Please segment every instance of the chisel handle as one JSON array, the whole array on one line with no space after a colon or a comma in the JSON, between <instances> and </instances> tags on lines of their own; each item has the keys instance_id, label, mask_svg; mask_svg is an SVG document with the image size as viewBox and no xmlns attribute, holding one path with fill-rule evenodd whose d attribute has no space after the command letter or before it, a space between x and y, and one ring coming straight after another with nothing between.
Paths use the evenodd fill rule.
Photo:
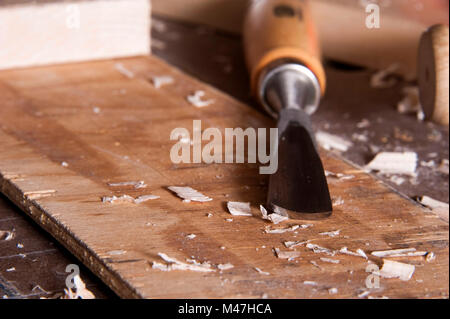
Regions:
<instances>
[{"instance_id":1,"label":"chisel handle","mask_svg":"<svg viewBox=\"0 0 450 319\"><path fill-rule=\"evenodd\" d=\"M244 44L247 64L250 72L252 93L258 97L260 78L268 66L284 60L297 62L309 68L315 75L320 85L322 96L325 91L326 81L325 73L322 65L319 44L309 5L309 1L305 0L253 0L249 7L244 26Z\"/></svg>"}]
</instances>

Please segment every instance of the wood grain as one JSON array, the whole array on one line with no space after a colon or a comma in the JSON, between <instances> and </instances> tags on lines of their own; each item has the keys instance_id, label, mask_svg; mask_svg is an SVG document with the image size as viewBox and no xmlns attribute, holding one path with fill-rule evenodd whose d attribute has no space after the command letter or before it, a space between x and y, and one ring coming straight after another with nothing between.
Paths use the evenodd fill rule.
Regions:
<instances>
[{"instance_id":1,"label":"wood grain","mask_svg":"<svg viewBox=\"0 0 450 319\"><path fill-rule=\"evenodd\" d=\"M214 89L185 75L154 57L115 60L0 72L0 149L0 190L85 264L122 298L258 298L266 294L271 298L356 298L365 288L367 261L362 258L337 254L340 264L323 263L319 257L328 257L301 247L297 248L301 255L297 262L277 259L271 248L285 249L282 243L287 240L309 240L318 245L337 250L345 246L353 251L360 248L368 253L375 250L410 247L435 252L438 258L431 264L420 258L406 261L417 266L413 277L408 283L395 279L381 279L381 288L371 291L372 297L409 298L435 298L448 297L448 225L430 212L397 194L372 177L349 165L330 153L322 153L326 170L356 175L354 179L343 181L329 179L332 197L344 200L330 219L312 222L313 227L293 233L267 234L263 231L268 224L259 217L258 206L266 200L267 177L258 174L258 166L253 164L175 165L170 162L169 153L173 143L169 138L171 130L178 127L192 128L192 119L201 119L204 127L268 127L275 125L268 118ZM214 265L231 263L236 267L222 272L202 273L183 271L162 272L151 267L152 262L163 262L159 256L160 252L181 260L193 258L200 262L207 261ZM207 203L184 203L165 188L172 185L186 185L192 187L215 199ZM160 195L160 199L141 204L109 204L101 202L102 196L129 194L135 196L149 193ZM224 204L228 201L248 201L252 203L254 217L234 217L232 222L225 221L232 216L225 211ZM185 97L198 89L205 90L207 98L215 98L216 104L198 110L187 102ZM111 188L108 183L143 179L148 185L147 189ZM175 83L156 90L148 80L155 75L169 75L175 78ZM118 72L115 66L119 62L135 75L131 79ZM332 239L319 233L340 229L340 235ZM329 295L328 288L338 288L338 295ZM317 281L316 287L304 285L303 281ZM256 272L255 266L271 274L266 276ZM187 234L197 234L195 239L186 239ZM125 251L120 256L112 252L118 250ZM101 110L98 114L92 111L95 106ZM280 227L297 223L291 220ZM60 165L64 160L68 167Z\"/></svg>"},{"instance_id":2,"label":"wood grain","mask_svg":"<svg viewBox=\"0 0 450 319\"><path fill-rule=\"evenodd\" d=\"M150 51L150 29L151 17L150 0L93 0L87 1L75 0L67 1L45 0L22 0L18 1L0 0L0 69L5 69L41 65L144 55L148 55Z\"/></svg>"}]
</instances>

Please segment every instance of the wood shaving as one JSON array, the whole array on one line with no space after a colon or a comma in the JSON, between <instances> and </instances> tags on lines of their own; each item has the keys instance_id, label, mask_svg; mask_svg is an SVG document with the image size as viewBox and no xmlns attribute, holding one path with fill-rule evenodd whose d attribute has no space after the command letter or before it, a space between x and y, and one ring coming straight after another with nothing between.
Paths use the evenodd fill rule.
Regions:
<instances>
[{"instance_id":1,"label":"wood shaving","mask_svg":"<svg viewBox=\"0 0 450 319\"><path fill-rule=\"evenodd\" d=\"M0 230L0 240L7 241L9 241L13 239L15 235L15 232L13 231L6 231Z\"/></svg>"},{"instance_id":2,"label":"wood shaving","mask_svg":"<svg viewBox=\"0 0 450 319\"><path fill-rule=\"evenodd\" d=\"M179 197L183 199L186 202L192 202L190 201L199 202L207 202L212 201L212 198L206 196L201 193L190 187L185 187L171 186L167 188L173 192Z\"/></svg>"},{"instance_id":3,"label":"wood shaving","mask_svg":"<svg viewBox=\"0 0 450 319\"><path fill-rule=\"evenodd\" d=\"M134 186L133 187L137 189L146 188L147 186L144 181L131 181L129 182L109 183L108 182L108 186L113 187Z\"/></svg>"},{"instance_id":4,"label":"wood shaving","mask_svg":"<svg viewBox=\"0 0 450 319\"><path fill-rule=\"evenodd\" d=\"M293 232L299 229L300 227L299 225L295 225L288 228L285 228L273 229L269 227L266 227L265 229L265 233L272 234L280 234L289 232Z\"/></svg>"},{"instance_id":5,"label":"wood shaving","mask_svg":"<svg viewBox=\"0 0 450 319\"><path fill-rule=\"evenodd\" d=\"M230 214L234 216L252 216L251 210L250 203L246 202L247 203L241 202L227 202L227 207Z\"/></svg>"},{"instance_id":6,"label":"wood shaving","mask_svg":"<svg viewBox=\"0 0 450 319\"><path fill-rule=\"evenodd\" d=\"M87 289L85 284L82 280L79 275L75 275L73 278L74 287L75 291L72 291L71 288L64 289L65 295L61 298L66 299L95 299L95 295L90 291Z\"/></svg>"},{"instance_id":7,"label":"wood shaving","mask_svg":"<svg viewBox=\"0 0 450 319\"><path fill-rule=\"evenodd\" d=\"M278 224L289 219L289 217L280 215L281 214L276 213L268 214L268 213L264 206L260 205L260 209L262 216L263 219L271 222L274 224Z\"/></svg>"},{"instance_id":8,"label":"wood shaving","mask_svg":"<svg viewBox=\"0 0 450 319\"><path fill-rule=\"evenodd\" d=\"M353 175L349 175L341 173L334 173L329 171L325 171L325 176L328 177L337 179L342 181L354 179L356 177Z\"/></svg>"},{"instance_id":9,"label":"wood shaving","mask_svg":"<svg viewBox=\"0 0 450 319\"><path fill-rule=\"evenodd\" d=\"M374 74L372 76L370 80L370 85L372 88L381 89L390 88L394 86L398 83L398 77L394 76L395 74L399 69L399 65L397 64L393 64L387 68L383 70L380 70Z\"/></svg>"},{"instance_id":10,"label":"wood shaving","mask_svg":"<svg viewBox=\"0 0 450 319\"><path fill-rule=\"evenodd\" d=\"M306 285L313 286L317 286L317 283L313 281L304 281L303 284Z\"/></svg>"},{"instance_id":11,"label":"wood shaving","mask_svg":"<svg viewBox=\"0 0 450 319\"><path fill-rule=\"evenodd\" d=\"M70 166L69 165L68 163L63 161L61 164L61 166L66 167Z\"/></svg>"},{"instance_id":12,"label":"wood shaving","mask_svg":"<svg viewBox=\"0 0 450 319\"><path fill-rule=\"evenodd\" d=\"M415 271L415 266L413 265L398 262L389 260L383 260L383 265L380 271L374 272L372 273L380 276L384 278L398 278L403 281L409 281L412 277Z\"/></svg>"},{"instance_id":13,"label":"wood shaving","mask_svg":"<svg viewBox=\"0 0 450 319\"><path fill-rule=\"evenodd\" d=\"M12 272L16 271L16 268L15 267L11 267L11 268L6 269L6 272Z\"/></svg>"},{"instance_id":14,"label":"wood shaving","mask_svg":"<svg viewBox=\"0 0 450 319\"><path fill-rule=\"evenodd\" d=\"M214 272L216 271L210 267L212 266L208 263L203 263L201 264L192 260L188 260L189 263L182 262L174 258L172 258L163 253L157 253L164 261L169 264L163 264L155 262L152 263L152 269L158 269L162 271L170 271L175 270L205 272Z\"/></svg>"},{"instance_id":15,"label":"wood shaving","mask_svg":"<svg viewBox=\"0 0 450 319\"><path fill-rule=\"evenodd\" d=\"M301 246L306 244L310 242L309 240L307 241L287 241L282 244L284 244L286 248L293 248L297 246Z\"/></svg>"},{"instance_id":16,"label":"wood shaving","mask_svg":"<svg viewBox=\"0 0 450 319\"><path fill-rule=\"evenodd\" d=\"M428 254L428 252L420 251L416 251L416 249L414 248L409 248L405 249L399 249L380 251L375 251L370 254L377 257L383 258L392 257L390 258L399 257L411 257L424 256Z\"/></svg>"},{"instance_id":17,"label":"wood shaving","mask_svg":"<svg viewBox=\"0 0 450 319\"><path fill-rule=\"evenodd\" d=\"M335 252L327 248L325 248L315 244L308 243L307 245L306 243L306 248L310 249L311 250L315 253L322 253L332 256L336 255L335 254Z\"/></svg>"},{"instance_id":18,"label":"wood shaving","mask_svg":"<svg viewBox=\"0 0 450 319\"><path fill-rule=\"evenodd\" d=\"M431 252L427 254L426 257L426 261L429 262L433 262L436 258L436 256L434 252Z\"/></svg>"},{"instance_id":19,"label":"wood shaving","mask_svg":"<svg viewBox=\"0 0 450 319\"><path fill-rule=\"evenodd\" d=\"M321 257L320 260L324 262L335 264L339 264L340 262L340 260L333 259Z\"/></svg>"},{"instance_id":20,"label":"wood shaving","mask_svg":"<svg viewBox=\"0 0 450 319\"><path fill-rule=\"evenodd\" d=\"M43 190L41 191L36 191L24 192L24 196L28 198L30 200L34 200L51 196L55 194L56 192L56 190Z\"/></svg>"},{"instance_id":21,"label":"wood shaving","mask_svg":"<svg viewBox=\"0 0 450 319\"><path fill-rule=\"evenodd\" d=\"M134 73L126 68L122 63L116 63L114 66L117 71L123 75L131 79L134 78Z\"/></svg>"},{"instance_id":22,"label":"wood shaving","mask_svg":"<svg viewBox=\"0 0 450 319\"><path fill-rule=\"evenodd\" d=\"M332 205L335 206L340 206L344 204L345 202L344 198L343 200L342 197L334 197L336 198L332 198Z\"/></svg>"},{"instance_id":23,"label":"wood shaving","mask_svg":"<svg viewBox=\"0 0 450 319\"><path fill-rule=\"evenodd\" d=\"M294 251L282 251L278 248L274 248L274 251L278 259L285 259L292 260L296 258L300 257L300 252Z\"/></svg>"},{"instance_id":24,"label":"wood shaving","mask_svg":"<svg viewBox=\"0 0 450 319\"><path fill-rule=\"evenodd\" d=\"M330 295L337 294L338 293L338 289L336 288L330 288L329 290L328 288L328 292Z\"/></svg>"},{"instance_id":25,"label":"wood shaving","mask_svg":"<svg viewBox=\"0 0 450 319\"><path fill-rule=\"evenodd\" d=\"M424 197L419 197L418 199L421 204L431 209L444 208L448 210L449 208L449 204L439 201L427 196L422 196Z\"/></svg>"},{"instance_id":26,"label":"wood shaving","mask_svg":"<svg viewBox=\"0 0 450 319\"><path fill-rule=\"evenodd\" d=\"M195 90L194 94L187 97L187 101L194 106L199 108L206 107L216 102L212 99L210 100L202 100L206 93L204 91L200 90L196 91Z\"/></svg>"},{"instance_id":27,"label":"wood shaving","mask_svg":"<svg viewBox=\"0 0 450 319\"><path fill-rule=\"evenodd\" d=\"M155 76L153 77L152 78L152 82L155 88L158 89L165 85L169 85L174 83L174 81L173 77L167 76Z\"/></svg>"},{"instance_id":28,"label":"wood shaving","mask_svg":"<svg viewBox=\"0 0 450 319\"><path fill-rule=\"evenodd\" d=\"M227 270L234 268L234 265L230 264L232 263L229 263L225 264L221 264L217 265L218 269L222 271Z\"/></svg>"},{"instance_id":29,"label":"wood shaving","mask_svg":"<svg viewBox=\"0 0 450 319\"><path fill-rule=\"evenodd\" d=\"M258 267L254 267L255 270L259 273L263 275L270 275L270 273L263 271L259 268Z\"/></svg>"},{"instance_id":30,"label":"wood shaving","mask_svg":"<svg viewBox=\"0 0 450 319\"><path fill-rule=\"evenodd\" d=\"M448 159L444 159L441 163L439 167L438 166L438 171L439 171L444 174L449 175L449 161Z\"/></svg>"},{"instance_id":31,"label":"wood shaving","mask_svg":"<svg viewBox=\"0 0 450 319\"><path fill-rule=\"evenodd\" d=\"M196 238L197 236L194 234L190 234L186 236L186 238L191 240L192 239Z\"/></svg>"},{"instance_id":32,"label":"wood shaving","mask_svg":"<svg viewBox=\"0 0 450 319\"><path fill-rule=\"evenodd\" d=\"M332 150L334 149L342 152L346 152L352 145L353 147L353 143L342 138L322 131L318 131L316 135L317 142L325 149L328 150Z\"/></svg>"},{"instance_id":33,"label":"wood shaving","mask_svg":"<svg viewBox=\"0 0 450 319\"><path fill-rule=\"evenodd\" d=\"M411 86L403 88L403 93L404 97L397 105L397 111L401 114L412 114L410 113L417 114L417 119L423 121L425 116L421 105L419 96L420 96L419 88L416 86Z\"/></svg>"},{"instance_id":34,"label":"wood shaving","mask_svg":"<svg viewBox=\"0 0 450 319\"><path fill-rule=\"evenodd\" d=\"M19 243L15 246L20 249L24 248L24 245L21 243Z\"/></svg>"},{"instance_id":35,"label":"wood shaving","mask_svg":"<svg viewBox=\"0 0 450 319\"><path fill-rule=\"evenodd\" d=\"M367 255L365 253L362 249L357 249L357 251L355 252L350 251L347 247L344 247L339 250L339 253L353 256L360 257L365 258L363 259L368 259Z\"/></svg>"},{"instance_id":36,"label":"wood shaving","mask_svg":"<svg viewBox=\"0 0 450 319\"><path fill-rule=\"evenodd\" d=\"M122 250L115 250L107 252L108 255L122 255L126 253L126 251Z\"/></svg>"},{"instance_id":37,"label":"wood shaving","mask_svg":"<svg viewBox=\"0 0 450 319\"><path fill-rule=\"evenodd\" d=\"M417 153L411 152L398 153L390 152L383 152L376 155L376 157L365 167L371 171L377 171L382 174L393 174L408 175L415 176L416 174L417 164L418 160Z\"/></svg>"},{"instance_id":38,"label":"wood shaving","mask_svg":"<svg viewBox=\"0 0 450 319\"><path fill-rule=\"evenodd\" d=\"M115 196L107 197L102 197L102 202L105 203L109 203L113 204L117 202L120 203L127 202L131 203L138 204L151 200L159 199L160 197L156 195L143 195L136 198L134 198L128 195L123 195L118 197L114 195Z\"/></svg>"},{"instance_id":39,"label":"wood shaving","mask_svg":"<svg viewBox=\"0 0 450 319\"><path fill-rule=\"evenodd\" d=\"M336 231L325 232L319 233L319 235L326 236L333 238L339 236L340 234L340 230L334 230Z\"/></svg>"}]
</instances>

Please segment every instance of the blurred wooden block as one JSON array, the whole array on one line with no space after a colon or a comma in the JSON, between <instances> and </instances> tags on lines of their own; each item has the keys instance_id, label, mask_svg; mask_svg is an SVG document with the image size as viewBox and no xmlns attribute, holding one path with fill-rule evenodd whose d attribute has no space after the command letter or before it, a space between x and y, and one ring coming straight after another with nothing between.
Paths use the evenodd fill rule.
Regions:
<instances>
[{"instance_id":1,"label":"blurred wooden block","mask_svg":"<svg viewBox=\"0 0 450 319\"><path fill-rule=\"evenodd\" d=\"M437 23L448 24L448 14L441 8L449 5L439 1L417 1L413 3L406 1L393 1L388 4L380 5L380 15L381 23L379 29L370 29L366 27L366 8L357 0L312 0L311 4L313 13L320 37L324 56L330 59L376 69L384 69L394 64L398 64L398 73L403 75L408 79L416 78L417 53L419 41L422 34L430 25ZM230 32L237 33L241 32L246 9L249 1L241 0L192 0L188 3L182 0L153 0L153 12L160 15L179 20L209 25Z\"/></svg>"},{"instance_id":2,"label":"blurred wooden block","mask_svg":"<svg viewBox=\"0 0 450 319\"><path fill-rule=\"evenodd\" d=\"M150 27L151 11L150 0L117 0L71 1L40 0L36 1L28 0L0 0L0 69L90 60L145 55L150 54Z\"/></svg>"}]
</instances>

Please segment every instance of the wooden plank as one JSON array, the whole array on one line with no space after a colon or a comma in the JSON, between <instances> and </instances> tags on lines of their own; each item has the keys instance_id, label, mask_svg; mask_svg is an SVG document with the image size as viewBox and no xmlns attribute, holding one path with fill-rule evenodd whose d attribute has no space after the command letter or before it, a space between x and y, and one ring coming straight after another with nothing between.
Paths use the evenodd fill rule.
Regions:
<instances>
[{"instance_id":1,"label":"wooden plank","mask_svg":"<svg viewBox=\"0 0 450 319\"><path fill-rule=\"evenodd\" d=\"M256 164L172 164L168 155L174 142L168 139L173 128L184 127L192 131L192 119L202 119L203 128L268 127L274 125L268 118L216 90L185 75L154 57L95 62L0 72L0 149L0 188L6 195L85 264L121 297L150 298L226 298L236 297L309 298L355 298L365 289L368 262L363 258L338 254L332 258L340 260L340 264L329 264L319 259L327 255L316 254L304 247L295 248L302 254L296 261L277 259L271 248L285 249L282 242L289 240L309 240L318 245L337 250L345 246L354 251L360 247L367 253L377 250L411 247L436 253L437 259L431 264L420 258L405 260L418 266L413 277L408 283L395 279L381 279L380 288L370 291L372 297L410 298L415 297L448 297L448 225L430 212L393 192L381 183L329 153L322 153L326 169L333 172L353 174L355 178L343 181L329 179L332 196L345 200L328 220L311 222L314 226L296 233L267 234L263 231L268 224L259 217L258 205L264 203L267 189L267 176L259 175ZM164 263L157 253L163 253L183 261L189 258L214 265L231 263L235 268L221 272L162 271L152 268L152 262ZM186 185L192 187L215 199L206 203L184 203L165 188L172 185ZM160 195L160 199L140 204L109 204L100 202L103 196L127 194L137 196L150 193ZM234 217L231 223L224 206L227 201L248 201L252 203L254 217ZM186 96L201 88L216 102L207 108L197 109L186 101ZM108 187L108 183L143 179L148 186L142 189ZM156 75L169 75L175 79L174 84L155 89L148 79ZM117 71L116 66L119 62L134 75L130 78ZM340 235L334 238L319 234L340 229ZM306 286L303 281L316 281L318 286ZM328 289L336 287L339 294L330 295ZM256 272L255 267L271 274L266 275ZM187 239L187 234L197 234L195 239ZM285 227L298 222L290 221L280 226Z\"/></svg>"},{"instance_id":2,"label":"wooden plank","mask_svg":"<svg viewBox=\"0 0 450 319\"><path fill-rule=\"evenodd\" d=\"M88 1L76 0L67 1L45 0L0 0L0 65L1 69L81 61L145 55L150 54L150 30L151 16L150 0L92 0Z\"/></svg>"}]
</instances>

